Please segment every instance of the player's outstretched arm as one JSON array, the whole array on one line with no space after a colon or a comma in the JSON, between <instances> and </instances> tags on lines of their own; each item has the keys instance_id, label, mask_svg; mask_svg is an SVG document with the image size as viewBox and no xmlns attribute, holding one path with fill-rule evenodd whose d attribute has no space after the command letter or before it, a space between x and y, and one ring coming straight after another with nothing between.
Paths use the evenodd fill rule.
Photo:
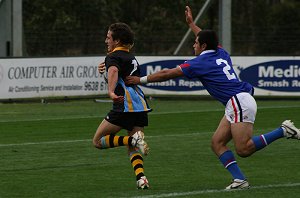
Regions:
<instances>
[{"instance_id":1,"label":"player's outstretched arm","mask_svg":"<svg viewBox=\"0 0 300 198\"><path fill-rule=\"evenodd\" d=\"M186 6L185 14L186 18L186 21L189 26L195 35L196 37L197 35L201 30L201 28L197 26L194 22L192 14L192 12L189 6Z\"/></svg>"},{"instance_id":2,"label":"player's outstretched arm","mask_svg":"<svg viewBox=\"0 0 300 198\"><path fill-rule=\"evenodd\" d=\"M144 76L140 78L135 76L128 76L126 79L126 84L144 84L152 82L159 82L164 81L175 78L179 77L184 76L184 74L179 66L175 68L169 69L165 69L155 73L151 74L147 76Z\"/></svg>"}]
</instances>

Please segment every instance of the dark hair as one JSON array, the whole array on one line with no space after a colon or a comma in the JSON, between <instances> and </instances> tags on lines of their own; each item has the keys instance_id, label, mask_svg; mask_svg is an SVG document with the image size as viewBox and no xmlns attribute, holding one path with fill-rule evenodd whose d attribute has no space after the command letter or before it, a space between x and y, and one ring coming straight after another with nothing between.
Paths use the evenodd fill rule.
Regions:
<instances>
[{"instance_id":1,"label":"dark hair","mask_svg":"<svg viewBox=\"0 0 300 198\"><path fill-rule=\"evenodd\" d=\"M134 34L130 27L127 24L119 22L120 23L115 23L110 25L108 29L108 30L112 32L112 36L113 40L120 40L121 43L125 45L133 45L134 41Z\"/></svg>"},{"instance_id":2,"label":"dark hair","mask_svg":"<svg viewBox=\"0 0 300 198\"><path fill-rule=\"evenodd\" d=\"M210 49L216 50L218 46L219 43L217 35L215 32L216 31L210 30L204 30L200 31L197 35L198 37L198 41L200 45L204 44L205 42L207 46L206 49L207 50L212 50Z\"/></svg>"}]
</instances>

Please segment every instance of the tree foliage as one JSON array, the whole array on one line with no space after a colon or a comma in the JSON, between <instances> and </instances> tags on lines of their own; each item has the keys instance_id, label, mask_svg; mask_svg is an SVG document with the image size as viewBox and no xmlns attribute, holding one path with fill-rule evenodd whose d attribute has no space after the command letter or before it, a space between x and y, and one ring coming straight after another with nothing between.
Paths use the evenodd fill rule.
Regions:
<instances>
[{"instance_id":1,"label":"tree foliage","mask_svg":"<svg viewBox=\"0 0 300 198\"><path fill-rule=\"evenodd\" d=\"M38 0L23 0L23 15L25 50L28 56L61 56L84 55L102 55L106 53L105 39L107 27L112 23L119 22L124 22L130 25L135 33L135 54L140 55L172 55L188 28L185 22L184 10L186 5L190 5L195 16L206 0L191 0L187 1L177 0L98 0L54 0L50 1ZM239 55L299 55L300 15L299 9L300 3L296 0L232 0L232 43L233 47L232 54ZM218 1L215 0L198 25L202 27L218 30ZM188 42L180 52L181 55L192 55L194 37L191 35Z\"/></svg>"},{"instance_id":2,"label":"tree foliage","mask_svg":"<svg viewBox=\"0 0 300 198\"><path fill-rule=\"evenodd\" d=\"M232 18L233 26L232 30L233 42L233 50L235 55L300 55L300 45L299 41L300 29L300 14L299 10L300 6L300 2L296 0L253 0L249 1L233 1L233 7Z\"/></svg>"}]
</instances>

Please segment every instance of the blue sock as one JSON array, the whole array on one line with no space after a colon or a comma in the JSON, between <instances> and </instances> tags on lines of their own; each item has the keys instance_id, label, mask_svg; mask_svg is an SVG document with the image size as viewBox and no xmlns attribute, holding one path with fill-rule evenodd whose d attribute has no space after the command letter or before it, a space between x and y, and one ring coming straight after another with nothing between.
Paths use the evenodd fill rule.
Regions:
<instances>
[{"instance_id":1,"label":"blue sock","mask_svg":"<svg viewBox=\"0 0 300 198\"><path fill-rule=\"evenodd\" d=\"M265 147L269 144L278 139L284 137L283 129L281 127L276 129L275 130L265 134L258 136L254 136L252 139L255 145L256 149L256 151L260 150Z\"/></svg>"},{"instance_id":2,"label":"blue sock","mask_svg":"<svg viewBox=\"0 0 300 198\"><path fill-rule=\"evenodd\" d=\"M234 179L238 179L245 180L245 177L238 166L234 156L231 150L227 150L221 155L219 157L220 160L224 166L231 174Z\"/></svg>"}]
</instances>

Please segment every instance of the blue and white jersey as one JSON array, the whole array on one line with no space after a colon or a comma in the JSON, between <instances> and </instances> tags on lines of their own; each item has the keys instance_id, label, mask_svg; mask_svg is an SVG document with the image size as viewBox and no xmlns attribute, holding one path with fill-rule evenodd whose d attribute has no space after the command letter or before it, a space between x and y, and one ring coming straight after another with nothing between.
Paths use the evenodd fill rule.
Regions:
<instances>
[{"instance_id":1,"label":"blue and white jersey","mask_svg":"<svg viewBox=\"0 0 300 198\"><path fill-rule=\"evenodd\" d=\"M252 85L246 82L242 82L238 79L236 74L232 66L230 55L223 49L220 47L216 50L209 50L203 51L200 55L193 59L189 60L182 64L180 66L185 76L190 79L195 78L199 79L203 85L210 94L212 96L223 104L226 105L229 99L235 95L242 92L247 92L251 93L253 89Z\"/></svg>"}]
</instances>

